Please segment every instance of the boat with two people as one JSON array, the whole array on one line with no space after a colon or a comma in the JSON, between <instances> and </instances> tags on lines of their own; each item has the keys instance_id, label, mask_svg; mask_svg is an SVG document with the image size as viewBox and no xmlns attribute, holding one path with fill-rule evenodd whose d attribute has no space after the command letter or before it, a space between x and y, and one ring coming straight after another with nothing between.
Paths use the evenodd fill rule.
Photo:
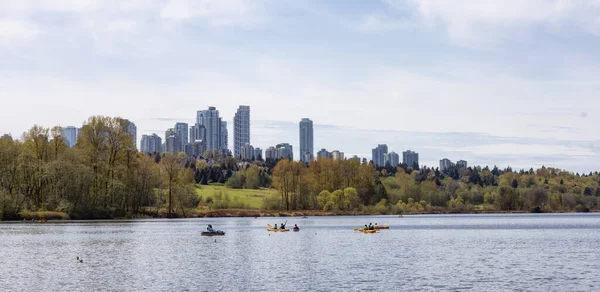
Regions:
<instances>
[{"instance_id":1,"label":"boat with two people","mask_svg":"<svg viewBox=\"0 0 600 292\"><path fill-rule=\"evenodd\" d=\"M286 222L281 224L279 228L278 227L276 223L272 228L270 224L267 224L267 231L274 232L286 232L291 230L287 228L285 228L286 223L287 225L287 220Z\"/></svg>"},{"instance_id":2,"label":"boat with two people","mask_svg":"<svg viewBox=\"0 0 600 292\"><path fill-rule=\"evenodd\" d=\"M220 230L214 230L211 224L208 224L207 231L201 233L202 236L224 236L225 234L225 232Z\"/></svg>"},{"instance_id":3,"label":"boat with two people","mask_svg":"<svg viewBox=\"0 0 600 292\"><path fill-rule=\"evenodd\" d=\"M365 224L366 225L362 228L355 228L354 231L358 231L364 233L375 233L380 229L376 229L374 225L371 224L373 223L369 223L369 225Z\"/></svg>"}]
</instances>

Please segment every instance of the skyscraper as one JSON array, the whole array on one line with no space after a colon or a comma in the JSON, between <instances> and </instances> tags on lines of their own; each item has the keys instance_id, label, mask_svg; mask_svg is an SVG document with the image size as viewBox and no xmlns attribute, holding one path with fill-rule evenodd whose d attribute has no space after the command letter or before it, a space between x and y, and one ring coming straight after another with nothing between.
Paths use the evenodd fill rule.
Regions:
<instances>
[{"instance_id":1,"label":"skyscraper","mask_svg":"<svg viewBox=\"0 0 600 292\"><path fill-rule=\"evenodd\" d=\"M165 133L165 152L174 153L178 153L183 151L185 149L181 149L181 142L176 132L173 128L169 128Z\"/></svg>"},{"instance_id":2,"label":"skyscraper","mask_svg":"<svg viewBox=\"0 0 600 292\"><path fill-rule=\"evenodd\" d=\"M254 149L254 160L262 161L263 160L262 149L257 147L255 148Z\"/></svg>"},{"instance_id":3,"label":"skyscraper","mask_svg":"<svg viewBox=\"0 0 600 292\"><path fill-rule=\"evenodd\" d=\"M240 105L237 111L234 116L234 156L239 158L241 154L240 150L246 143L250 143L250 107L248 106Z\"/></svg>"},{"instance_id":4,"label":"skyscraper","mask_svg":"<svg viewBox=\"0 0 600 292\"><path fill-rule=\"evenodd\" d=\"M177 137L180 143L179 149L182 151L185 149L185 145L189 144L188 143L188 124L186 123L179 122L175 124L175 134Z\"/></svg>"},{"instance_id":5,"label":"skyscraper","mask_svg":"<svg viewBox=\"0 0 600 292\"><path fill-rule=\"evenodd\" d=\"M327 150L323 148L322 150L321 148L321 150L317 152L317 158L332 158L332 153L328 152Z\"/></svg>"},{"instance_id":6,"label":"skyscraper","mask_svg":"<svg viewBox=\"0 0 600 292\"><path fill-rule=\"evenodd\" d=\"M387 165L394 167L398 166L399 162L399 155L396 153L392 151L392 152L385 154L384 155L384 166L389 166Z\"/></svg>"},{"instance_id":7,"label":"skyscraper","mask_svg":"<svg viewBox=\"0 0 600 292\"><path fill-rule=\"evenodd\" d=\"M374 164L379 167L384 166L385 166L384 155L388 153L388 148L386 144L379 144L376 148L372 149L372 159Z\"/></svg>"},{"instance_id":8,"label":"skyscraper","mask_svg":"<svg viewBox=\"0 0 600 292\"><path fill-rule=\"evenodd\" d=\"M152 135L142 135L141 142L141 151L147 153L159 153L161 152L162 144L162 140L157 134L153 133Z\"/></svg>"},{"instance_id":9,"label":"skyscraper","mask_svg":"<svg viewBox=\"0 0 600 292\"><path fill-rule=\"evenodd\" d=\"M221 130L220 139L221 139L220 146L221 151L224 156L229 154L230 153L228 149L228 137L227 122L225 121L221 121L221 127L220 132Z\"/></svg>"},{"instance_id":10,"label":"skyscraper","mask_svg":"<svg viewBox=\"0 0 600 292\"><path fill-rule=\"evenodd\" d=\"M132 140L132 146L135 148L137 148L137 128L135 124L135 123L132 122L126 119L124 120L127 124L126 132L131 136Z\"/></svg>"},{"instance_id":11,"label":"skyscraper","mask_svg":"<svg viewBox=\"0 0 600 292\"><path fill-rule=\"evenodd\" d=\"M339 151L340 150L333 150L331 153L331 155L332 159L337 160L344 160L344 153Z\"/></svg>"},{"instance_id":12,"label":"skyscraper","mask_svg":"<svg viewBox=\"0 0 600 292\"><path fill-rule=\"evenodd\" d=\"M313 139L313 123L309 118L304 118L299 122L300 142L300 160L306 163L310 162L314 158Z\"/></svg>"},{"instance_id":13,"label":"skyscraper","mask_svg":"<svg viewBox=\"0 0 600 292\"><path fill-rule=\"evenodd\" d=\"M403 163L405 164L409 167L414 167L418 168L419 162L418 152L417 154L416 152L409 150L403 152Z\"/></svg>"},{"instance_id":14,"label":"skyscraper","mask_svg":"<svg viewBox=\"0 0 600 292\"><path fill-rule=\"evenodd\" d=\"M276 144L277 154L277 158L280 159L284 158L288 158L291 160L293 160L293 146L287 143Z\"/></svg>"},{"instance_id":15,"label":"skyscraper","mask_svg":"<svg viewBox=\"0 0 600 292\"><path fill-rule=\"evenodd\" d=\"M192 126L191 126L189 130L189 142L192 143L198 140L200 140L204 141L205 139L206 134L205 127L202 125L196 124Z\"/></svg>"},{"instance_id":16,"label":"skyscraper","mask_svg":"<svg viewBox=\"0 0 600 292\"><path fill-rule=\"evenodd\" d=\"M246 161L253 161L254 159L254 147L248 143L246 143L240 150L240 156L241 160Z\"/></svg>"},{"instance_id":17,"label":"skyscraper","mask_svg":"<svg viewBox=\"0 0 600 292\"><path fill-rule=\"evenodd\" d=\"M220 150L222 149L221 145L222 141L221 137L222 131L221 132L222 122L219 116L219 112L216 108L211 106L206 110L202 110L197 112L197 124L204 126L205 132L205 142L207 149L216 150Z\"/></svg>"},{"instance_id":18,"label":"skyscraper","mask_svg":"<svg viewBox=\"0 0 600 292\"><path fill-rule=\"evenodd\" d=\"M273 160L277 160L278 158L278 152L277 148L271 146L265 150L265 160L269 159Z\"/></svg>"},{"instance_id":19,"label":"skyscraper","mask_svg":"<svg viewBox=\"0 0 600 292\"><path fill-rule=\"evenodd\" d=\"M454 163L450 160L446 158L445 158L441 160L440 159L440 163L439 170L443 172L448 169L454 166Z\"/></svg>"},{"instance_id":20,"label":"skyscraper","mask_svg":"<svg viewBox=\"0 0 600 292\"><path fill-rule=\"evenodd\" d=\"M78 133L77 128L72 126L68 126L63 128L62 129L62 136L63 136L68 147L71 148L75 146L77 141Z\"/></svg>"}]
</instances>

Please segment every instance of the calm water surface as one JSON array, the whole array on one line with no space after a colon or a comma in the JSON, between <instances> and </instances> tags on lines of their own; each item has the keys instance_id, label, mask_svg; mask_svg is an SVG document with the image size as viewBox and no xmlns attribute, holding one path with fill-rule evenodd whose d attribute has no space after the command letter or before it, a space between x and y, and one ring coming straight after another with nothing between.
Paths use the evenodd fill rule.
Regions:
<instances>
[{"instance_id":1,"label":"calm water surface","mask_svg":"<svg viewBox=\"0 0 600 292\"><path fill-rule=\"evenodd\" d=\"M528 214L524 215L453 215L392 217L388 216L360 217L262 218L238 218L163 220L97 221L33 223L0 223L0 291L268 291L509 291L600 291L600 214ZM390 225L391 229L372 234L354 233L353 228L375 222ZM279 224L287 219L288 227L299 224L301 232L273 233L265 231L266 224ZM228 233L222 237L200 237L208 223ZM76 256L82 257L85 263L76 263Z\"/></svg>"}]
</instances>

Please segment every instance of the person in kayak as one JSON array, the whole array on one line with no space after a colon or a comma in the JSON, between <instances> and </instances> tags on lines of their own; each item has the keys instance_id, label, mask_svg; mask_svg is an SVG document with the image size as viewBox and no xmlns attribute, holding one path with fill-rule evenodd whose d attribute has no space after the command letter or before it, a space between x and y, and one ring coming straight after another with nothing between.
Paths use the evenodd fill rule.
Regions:
<instances>
[{"instance_id":1,"label":"person in kayak","mask_svg":"<svg viewBox=\"0 0 600 292\"><path fill-rule=\"evenodd\" d=\"M208 229L208 232L214 233L215 231L210 223L209 225L208 223L207 231Z\"/></svg>"},{"instance_id":2,"label":"person in kayak","mask_svg":"<svg viewBox=\"0 0 600 292\"><path fill-rule=\"evenodd\" d=\"M293 230L294 228L296 230L300 228L296 225L298 224L294 224Z\"/></svg>"},{"instance_id":3,"label":"person in kayak","mask_svg":"<svg viewBox=\"0 0 600 292\"><path fill-rule=\"evenodd\" d=\"M285 229L285 225L286 224L282 223L281 222L280 229Z\"/></svg>"},{"instance_id":4,"label":"person in kayak","mask_svg":"<svg viewBox=\"0 0 600 292\"><path fill-rule=\"evenodd\" d=\"M369 229L366 223L363 229L364 230L369 230Z\"/></svg>"},{"instance_id":5,"label":"person in kayak","mask_svg":"<svg viewBox=\"0 0 600 292\"><path fill-rule=\"evenodd\" d=\"M277 224L275 224L274 227L274 229L278 229Z\"/></svg>"},{"instance_id":6,"label":"person in kayak","mask_svg":"<svg viewBox=\"0 0 600 292\"><path fill-rule=\"evenodd\" d=\"M369 223L369 230L374 230L374 228L372 224L373 223Z\"/></svg>"}]
</instances>

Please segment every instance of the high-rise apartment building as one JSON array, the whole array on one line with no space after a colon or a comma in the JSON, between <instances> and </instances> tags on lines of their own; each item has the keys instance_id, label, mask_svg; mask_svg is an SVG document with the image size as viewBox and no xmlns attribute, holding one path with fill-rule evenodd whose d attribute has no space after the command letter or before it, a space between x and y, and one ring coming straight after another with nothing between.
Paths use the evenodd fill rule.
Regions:
<instances>
[{"instance_id":1,"label":"high-rise apartment building","mask_svg":"<svg viewBox=\"0 0 600 292\"><path fill-rule=\"evenodd\" d=\"M222 154L224 156L228 155L230 153L228 149L228 137L227 122L225 121L221 121L221 133L220 137L221 141L220 145Z\"/></svg>"},{"instance_id":2,"label":"high-rise apartment building","mask_svg":"<svg viewBox=\"0 0 600 292\"><path fill-rule=\"evenodd\" d=\"M278 156L278 152L277 148L273 147L270 147L265 150L265 160L271 159L269 160L275 160L279 159Z\"/></svg>"},{"instance_id":3,"label":"high-rise apartment building","mask_svg":"<svg viewBox=\"0 0 600 292\"><path fill-rule=\"evenodd\" d=\"M321 150L317 152L317 158L332 158L332 154L325 149L323 147Z\"/></svg>"},{"instance_id":4,"label":"high-rise apartment building","mask_svg":"<svg viewBox=\"0 0 600 292\"><path fill-rule=\"evenodd\" d=\"M123 120L127 123L126 125L126 129L127 133L131 136L133 149L134 148L137 148L137 129L136 124L126 119Z\"/></svg>"},{"instance_id":5,"label":"high-rise apartment building","mask_svg":"<svg viewBox=\"0 0 600 292\"><path fill-rule=\"evenodd\" d=\"M402 162L409 167L418 168L419 166L419 158L418 153L416 153L416 152L409 150L402 152L403 156L403 160Z\"/></svg>"},{"instance_id":6,"label":"high-rise apartment building","mask_svg":"<svg viewBox=\"0 0 600 292\"><path fill-rule=\"evenodd\" d=\"M254 155L254 147L248 143L246 143L240 150L240 159L244 161L251 161L255 160Z\"/></svg>"},{"instance_id":7,"label":"high-rise apartment building","mask_svg":"<svg viewBox=\"0 0 600 292\"><path fill-rule=\"evenodd\" d=\"M71 148L75 146L77 142L78 134L77 128L72 126L68 126L63 128L62 129L62 136L63 136L68 147Z\"/></svg>"},{"instance_id":8,"label":"high-rise apartment building","mask_svg":"<svg viewBox=\"0 0 600 292\"><path fill-rule=\"evenodd\" d=\"M331 155L332 159L337 160L344 160L344 153L339 151L340 150L333 150L331 153Z\"/></svg>"},{"instance_id":9,"label":"high-rise apartment building","mask_svg":"<svg viewBox=\"0 0 600 292\"><path fill-rule=\"evenodd\" d=\"M458 160L460 161L457 161L456 165L459 169L463 168L467 168L467 161L463 160Z\"/></svg>"},{"instance_id":10,"label":"high-rise apartment building","mask_svg":"<svg viewBox=\"0 0 600 292\"><path fill-rule=\"evenodd\" d=\"M152 135L142 135L141 142L141 151L147 153L160 153L162 149L162 140L157 134L153 133Z\"/></svg>"},{"instance_id":11,"label":"high-rise apartment building","mask_svg":"<svg viewBox=\"0 0 600 292\"><path fill-rule=\"evenodd\" d=\"M192 156L195 156L196 158L203 157L206 150L206 146L204 141L202 140L195 140L194 142L190 143L191 148L191 152Z\"/></svg>"},{"instance_id":12,"label":"high-rise apartment building","mask_svg":"<svg viewBox=\"0 0 600 292\"><path fill-rule=\"evenodd\" d=\"M287 143L282 143L275 146L278 152L277 155L278 159L287 158L288 158L291 160L293 160L293 146Z\"/></svg>"},{"instance_id":13,"label":"high-rise apartment building","mask_svg":"<svg viewBox=\"0 0 600 292\"><path fill-rule=\"evenodd\" d=\"M306 163L310 162L314 158L313 139L313 121L307 118L303 118L299 123L300 145L300 160Z\"/></svg>"},{"instance_id":14,"label":"high-rise apartment building","mask_svg":"<svg viewBox=\"0 0 600 292\"><path fill-rule=\"evenodd\" d=\"M181 149L181 142L178 136L173 134L173 135L168 136L166 139L166 152L173 153L178 153L183 151L183 149Z\"/></svg>"},{"instance_id":15,"label":"high-rise apartment building","mask_svg":"<svg viewBox=\"0 0 600 292\"><path fill-rule=\"evenodd\" d=\"M234 152L234 157L240 157L240 150L246 143L250 143L250 107L248 106L240 105L237 111L234 116Z\"/></svg>"},{"instance_id":16,"label":"high-rise apartment building","mask_svg":"<svg viewBox=\"0 0 600 292\"><path fill-rule=\"evenodd\" d=\"M450 168L454 166L454 163L450 160L446 158L445 158L441 160L440 159L440 163L439 170L443 172Z\"/></svg>"},{"instance_id":17,"label":"high-rise apartment building","mask_svg":"<svg viewBox=\"0 0 600 292\"><path fill-rule=\"evenodd\" d=\"M223 142L221 137L222 133L221 126L222 128L222 121L219 116L219 112L216 108L211 106L206 110L202 110L197 112L197 119L196 124L199 125L204 126L205 132L205 141L207 149L218 150L222 149L221 143Z\"/></svg>"},{"instance_id":18,"label":"high-rise apartment building","mask_svg":"<svg viewBox=\"0 0 600 292\"><path fill-rule=\"evenodd\" d=\"M262 149L257 147L255 148L254 149L254 159L257 160L262 161L263 159Z\"/></svg>"},{"instance_id":19,"label":"high-rise apartment building","mask_svg":"<svg viewBox=\"0 0 600 292\"><path fill-rule=\"evenodd\" d=\"M185 147L188 143L188 135L189 133L188 128L188 124L186 123L179 122L177 123L176 123L174 128L175 134L179 140L180 144L179 149L184 152L185 148Z\"/></svg>"},{"instance_id":20,"label":"high-rise apartment building","mask_svg":"<svg viewBox=\"0 0 600 292\"><path fill-rule=\"evenodd\" d=\"M384 155L384 166L388 166L397 167L399 163L399 155L396 153L392 151L392 152L385 154Z\"/></svg>"},{"instance_id":21,"label":"high-rise apartment building","mask_svg":"<svg viewBox=\"0 0 600 292\"><path fill-rule=\"evenodd\" d=\"M372 149L372 160L375 165L375 166L380 167L385 166L384 157L384 155L388 153L388 148L386 144L379 144L376 148Z\"/></svg>"},{"instance_id":22,"label":"high-rise apartment building","mask_svg":"<svg viewBox=\"0 0 600 292\"><path fill-rule=\"evenodd\" d=\"M192 126L191 126L189 130L189 142L192 143L198 140L205 140L206 133L205 128L203 125L196 124Z\"/></svg>"}]
</instances>

